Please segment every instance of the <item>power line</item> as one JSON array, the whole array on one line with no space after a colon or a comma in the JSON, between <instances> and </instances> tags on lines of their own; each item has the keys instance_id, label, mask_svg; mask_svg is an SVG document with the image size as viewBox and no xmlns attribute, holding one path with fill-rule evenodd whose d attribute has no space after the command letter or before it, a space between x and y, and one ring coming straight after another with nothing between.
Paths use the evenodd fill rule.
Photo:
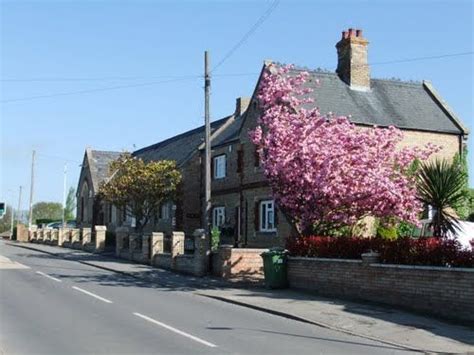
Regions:
<instances>
[{"instance_id":1,"label":"power line","mask_svg":"<svg viewBox=\"0 0 474 355\"><path fill-rule=\"evenodd\" d=\"M124 85L102 88L83 90L76 91L42 95L21 98L2 100L0 100L0 103L6 103L22 101L28 101L37 99L57 97L60 96L67 96L79 94L86 94L90 93L106 91L122 89L138 87L147 86L163 83L168 83L180 81L191 80L202 78L202 75L193 75L191 76L185 76L175 79L153 82L142 83L136 84ZM216 76L218 77L229 77L248 76L257 75L260 73L233 73L229 74L222 74Z\"/></svg>"},{"instance_id":2,"label":"power line","mask_svg":"<svg viewBox=\"0 0 474 355\"><path fill-rule=\"evenodd\" d=\"M374 65L380 65L391 64L409 62L438 59L444 58L461 56L470 55L474 54L474 51L469 51L471 52L466 52L447 54L432 56L419 57L402 59L389 61L381 62L377 62L369 64L369 65L373 66Z\"/></svg>"},{"instance_id":3,"label":"power line","mask_svg":"<svg viewBox=\"0 0 474 355\"><path fill-rule=\"evenodd\" d=\"M82 162L64 157L54 155L50 155L41 153L36 153L38 157L44 158L53 159L59 160L65 162L71 162L79 164L82 164Z\"/></svg>"},{"instance_id":4,"label":"power line","mask_svg":"<svg viewBox=\"0 0 474 355\"><path fill-rule=\"evenodd\" d=\"M401 63L421 61L430 60L440 59L454 57L472 55L474 54L474 50L469 52L465 52L445 54L429 56L416 57L393 60L388 61L376 62L366 64L358 65L354 65L351 67L365 67L370 66L368 67L380 65L395 64Z\"/></svg>"},{"instance_id":5,"label":"power line","mask_svg":"<svg viewBox=\"0 0 474 355\"><path fill-rule=\"evenodd\" d=\"M218 68L228 59L233 55L235 51L241 47L255 32L269 17L279 4L280 0L274 0L267 9L259 18L256 22L244 35L227 53L213 68L211 71L211 73L215 71Z\"/></svg>"},{"instance_id":6,"label":"power line","mask_svg":"<svg viewBox=\"0 0 474 355\"><path fill-rule=\"evenodd\" d=\"M44 82L73 82L96 81L128 81L150 79L173 79L202 78L202 75L183 75L181 76L148 76L110 77L86 77L82 78L76 77L60 77L38 78L18 78L0 79L0 82L11 83L17 83ZM255 73L230 73L226 74L217 74L214 76L223 77L246 76L255 75Z\"/></svg>"},{"instance_id":7,"label":"power line","mask_svg":"<svg viewBox=\"0 0 474 355\"><path fill-rule=\"evenodd\" d=\"M0 100L0 103L7 103L23 101L28 101L37 99L48 98L63 96L67 96L79 94L84 94L114 90L139 87L150 86L163 83L168 83L187 80L194 80L199 77L194 77L192 78L184 78L150 82L135 84L115 86L102 88L93 89L76 91L51 94L34 96L19 98L14 99Z\"/></svg>"},{"instance_id":8,"label":"power line","mask_svg":"<svg viewBox=\"0 0 474 355\"><path fill-rule=\"evenodd\" d=\"M84 78L76 77L54 77L32 78L16 78L0 79L1 82L40 82L72 82L95 81L128 81L150 79L180 79L201 77L198 75L184 75L178 76L174 75L169 75L167 76L135 76L113 77L82 77Z\"/></svg>"},{"instance_id":9,"label":"power line","mask_svg":"<svg viewBox=\"0 0 474 355\"><path fill-rule=\"evenodd\" d=\"M202 75L187 75L167 80L142 83L125 85L77 91L59 93L34 96L14 99L0 100L0 103L6 103L24 101L62 96L67 96L79 94L86 94L90 93L114 90L130 88L148 86L165 83L170 83L179 81L192 80L202 78ZM370 63L366 65L360 65L363 66L371 66L392 64L430 60L431 60L462 56L473 55L474 51L467 52L463 52L430 56L426 56L409 58L387 61ZM258 75L260 73L230 73L226 74L215 74L214 77L234 77ZM220 66L228 56L222 60ZM30 79L17 79L26 81ZM219 66L215 66L213 70L214 70ZM39 81L40 79L31 79ZM43 79L47 81L52 79ZM235 45L234 49L238 49ZM84 79L76 79L80 81ZM61 79L53 79L56 80L63 80ZM101 78L95 78L98 80Z\"/></svg>"}]
</instances>

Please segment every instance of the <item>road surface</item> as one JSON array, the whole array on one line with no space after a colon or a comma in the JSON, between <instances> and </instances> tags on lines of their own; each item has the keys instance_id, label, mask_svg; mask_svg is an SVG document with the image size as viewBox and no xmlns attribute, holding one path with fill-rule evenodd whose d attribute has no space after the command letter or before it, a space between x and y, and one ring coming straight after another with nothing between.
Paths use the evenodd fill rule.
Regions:
<instances>
[{"instance_id":1,"label":"road surface","mask_svg":"<svg viewBox=\"0 0 474 355\"><path fill-rule=\"evenodd\" d=\"M148 284L133 278L39 252L16 247L0 240L0 354L86 354L91 353L128 354L197 354L201 353L218 354L236 353L249 354L405 354L409 351L331 330L200 296L183 287L169 288Z\"/></svg>"}]
</instances>

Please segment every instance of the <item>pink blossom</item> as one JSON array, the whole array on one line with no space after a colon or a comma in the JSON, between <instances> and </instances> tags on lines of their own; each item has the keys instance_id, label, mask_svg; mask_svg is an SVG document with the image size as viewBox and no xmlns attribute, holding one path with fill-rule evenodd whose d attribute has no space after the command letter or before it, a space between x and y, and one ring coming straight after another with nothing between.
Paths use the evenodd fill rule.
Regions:
<instances>
[{"instance_id":1,"label":"pink blossom","mask_svg":"<svg viewBox=\"0 0 474 355\"><path fill-rule=\"evenodd\" d=\"M423 160L441 148L430 144L423 148L418 147L397 149L403 138L403 133L393 126L386 128L362 128L351 123L347 117L321 114L318 108L309 109L300 107L312 101L306 97L311 90L304 85L310 75L305 72L295 72L291 66L277 68L271 65L265 72L257 93L262 112L256 129L250 132L250 137L257 147L263 168L278 204L294 224L302 231L320 226L321 229L352 225L365 216L388 217L417 224L422 205L417 196L413 177L407 172L416 159Z\"/></svg>"}]
</instances>

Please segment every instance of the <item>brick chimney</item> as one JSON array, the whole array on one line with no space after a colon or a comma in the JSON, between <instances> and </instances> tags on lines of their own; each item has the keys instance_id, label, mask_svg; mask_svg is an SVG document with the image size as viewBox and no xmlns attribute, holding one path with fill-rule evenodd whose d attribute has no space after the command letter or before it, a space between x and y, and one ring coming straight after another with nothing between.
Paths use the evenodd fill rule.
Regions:
<instances>
[{"instance_id":1,"label":"brick chimney","mask_svg":"<svg viewBox=\"0 0 474 355\"><path fill-rule=\"evenodd\" d=\"M352 89L365 90L370 89L370 74L367 57L367 47L369 42L362 36L362 30L349 28L348 31L343 31L341 40L336 45L338 57L338 65L336 71L340 78L349 85Z\"/></svg>"},{"instance_id":2,"label":"brick chimney","mask_svg":"<svg viewBox=\"0 0 474 355\"><path fill-rule=\"evenodd\" d=\"M236 99L236 103L235 116L237 117L243 114L247 109L250 103L250 98L246 97L239 97Z\"/></svg>"}]
</instances>

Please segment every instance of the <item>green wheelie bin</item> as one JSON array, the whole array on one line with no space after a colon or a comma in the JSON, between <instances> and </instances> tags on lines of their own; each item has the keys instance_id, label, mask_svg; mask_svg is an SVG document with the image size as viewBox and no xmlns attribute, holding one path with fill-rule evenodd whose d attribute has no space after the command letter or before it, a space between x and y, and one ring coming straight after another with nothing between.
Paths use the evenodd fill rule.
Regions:
<instances>
[{"instance_id":1,"label":"green wheelie bin","mask_svg":"<svg viewBox=\"0 0 474 355\"><path fill-rule=\"evenodd\" d=\"M282 248L272 248L267 251L263 252L261 255L263 259L264 268L265 284L267 288L275 289L288 287L287 274L287 259L288 251Z\"/></svg>"}]
</instances>

